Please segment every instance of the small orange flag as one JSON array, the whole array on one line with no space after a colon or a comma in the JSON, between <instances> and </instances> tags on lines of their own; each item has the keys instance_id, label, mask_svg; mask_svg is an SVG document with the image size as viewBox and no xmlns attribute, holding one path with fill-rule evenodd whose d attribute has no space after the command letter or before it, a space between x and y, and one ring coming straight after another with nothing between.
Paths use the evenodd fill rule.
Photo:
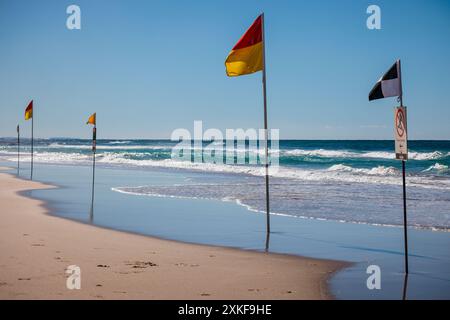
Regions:
<instances>
[{"instance_id":1,"label":"small orange flag","mask_svg":"<svg viewBox=\"0 0 450 320\"><path fill-rule=\"evenodd\" d=\"M93 113L89 118L86 124L91 124L95 126L96 124L96 113Z\"/></svg>"},{"instance_id":2,"label":"small orange flag","mask_svg":"<svg viewBox=\"0 0 450 320\"><path fill-rule=\"evenodd\" d=\"M25 111L25 120L28 120L33 117L33 100L31 100L31 101L28 105Z\"/></svg>"}]
</instances>

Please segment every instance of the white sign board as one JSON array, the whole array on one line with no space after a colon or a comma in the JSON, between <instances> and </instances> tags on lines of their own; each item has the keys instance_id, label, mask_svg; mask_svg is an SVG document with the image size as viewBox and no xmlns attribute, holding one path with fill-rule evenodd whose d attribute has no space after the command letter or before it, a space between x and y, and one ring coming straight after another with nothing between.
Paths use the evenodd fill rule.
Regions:
<instances>
[{"instance_id":1,"label":"white sign board","mask_svg":"<svg viewBox=\"0 0 450 320\"><path fill-rule=\"evenodd\" d=\"M395 143L395 149L396 159L403 160L408 160L407 137L407 118L406 107L396 107L394 110L394 121Z\"/></svg>"}]
</instances>

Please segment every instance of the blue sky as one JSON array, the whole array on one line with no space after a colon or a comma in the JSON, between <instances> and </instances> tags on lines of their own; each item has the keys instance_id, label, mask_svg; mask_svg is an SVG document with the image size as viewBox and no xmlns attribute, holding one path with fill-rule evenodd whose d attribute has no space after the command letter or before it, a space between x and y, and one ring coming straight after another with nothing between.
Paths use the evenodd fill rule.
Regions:
<instances>
[{"instance_id":1,"label":"blue sky","mask_svg":"<svg viewBox=\"0 0 450 320\"><path fill-rule=\"evenodd\" d=\"M368 103L367 96L373 85L398 57L402 59L404 102L408 107L410 139L450 139L450 1L423 1L249 1L220 0L210 1L101 1L34 1L0 0L0 136L13 136L18 122L22 125L24 135L28 135L30 124L23 121L23 112L29 100L35 100L35 137L90 137L90 129L84 124L91 113L97 111L99 138L168 138L175 128L192 129L194 120L203 120L205 128L261 128L263 121L261 81L261 73L235 78L225 77L224 61L231 48L260 12L265 11L269 127L280 129L281 138L314 139L392 139L395 97ZM82 30L67 30L66 25L66 7L75 3L81 7ZM381 7L382 30L366 29L367 8L371 3Z\"/></svg>"}]
</instances>

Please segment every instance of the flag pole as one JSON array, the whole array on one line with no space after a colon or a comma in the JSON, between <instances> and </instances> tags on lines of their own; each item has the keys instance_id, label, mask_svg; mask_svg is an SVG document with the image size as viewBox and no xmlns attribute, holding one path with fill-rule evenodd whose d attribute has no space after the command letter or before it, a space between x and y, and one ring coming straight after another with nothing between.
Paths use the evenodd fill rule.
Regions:
<instances>
[{"instance_id":1,"label":"flag pole","mask_svg":"<svg viewBox=\"0 0 450 320\"><path fill-rule=\"evenodd\" d=\"M18 123L17 128L17 160L17 175L21 174L20 173L20 127Z\"/></svg>"},{"instance_id":2,"label":"flag pole","mask_svg":"<svg viewBox=\"0 0 450 320\"><path fill-rule=\"evenodd\" d=\"M404 228L404 232L405 264L405 272L407 275L409 271L408 262L408 246L407 223L407 212L406 189L406 162L403 158L402 161L402 171L403 193L403 208ZM400 85L400 98L399 96L401 108L402 106L403 108L403 100L402 81L401 64L401 60L398 60L398 66Z\"/></svg>"},{"instance_id":3,"label":"flag pole","mask_svg":"<svg viewBox=\"0 0 450 320\"><path fill-rule=\"evenodd\" d=\"M34 106L33 104L32 111L32 122L31 139L31 180L33 180L33 156L34 138Z\"/></svg>"},{"instance_id":4,"label":"flag pole","mask_svg":"<svg viewBox=\"0 0 450 320\"><path fill-rule=\"evenodd\" d=\"M268 130L267 107L266 84L266 72L265 49L265 26L264 13L262 13L262 29L263 61L263 71L262 75L263 89L264 111L264 119L265 141L265 179L266 201L266 207L267 229L267 234L271 233L270 232L270 211L269 188L269 173L268 150ZM266 240L266 248L269 246Z\"/></svg>"},{"instance_id":5,"label":"flag pole","mask_svg":"<svg viewBox=\"0 0 450 320\"><path fill-rule=\"evenodd\" d=\"M403 289L402 300L406 300L407 296L408 279L408 273L406 273L404 277Z\"/></svg>"},{"instance_id":6,"label":"flag pole","mask_svg":"<svg viewBox=\"0 0 450 320\"><path fill-rule=\"evenodd\" d=\"M95 165L96 145L96 125L94 125L93 130L93 144L92 148L93 152L93 162L92 181L92 190L91 201L90 218L91 223L93 220L94 198L94 194L95 174Z\"/></svg>"},{"instance_id":7,"label":"flag pole","mask_svg":"<svg viewBox=\"0 0 450 320\"><path fill-rule=\"evenodd\" d=\"M404 217L404 236L405 256L405 272L407 275L409 271L408 264L408 251L407 222L407 211L406 196L405 165L405 160L402 160L402 164L403 188L403 197Z\"/></svg>"}]
</instances>

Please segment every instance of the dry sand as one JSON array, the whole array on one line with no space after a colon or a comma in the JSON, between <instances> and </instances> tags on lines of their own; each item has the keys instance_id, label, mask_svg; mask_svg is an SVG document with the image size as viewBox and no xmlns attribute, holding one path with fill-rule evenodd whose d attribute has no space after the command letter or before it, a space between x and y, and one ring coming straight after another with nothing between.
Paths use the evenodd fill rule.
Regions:
<instances>
[{"instance_id":1,"label":"dry sand","mask_svg":"<svg viewBox=\"0 0 450 320\"><path fill-rule=\"evenodd\" d=\"M284 255L248 251L226 248L182 243L106 229L80 223L49 215L42 202L19 195L20 191L52 187L40 183L18 179L6 173L0 173L0 299L324 299L331 298L327 291L326 281L333 272L345 266L342 262L320 260ZM81 267L81 290L69 290L66 286L67 275L65 271L70 264Z\"/></svg>"}]
</instances>

